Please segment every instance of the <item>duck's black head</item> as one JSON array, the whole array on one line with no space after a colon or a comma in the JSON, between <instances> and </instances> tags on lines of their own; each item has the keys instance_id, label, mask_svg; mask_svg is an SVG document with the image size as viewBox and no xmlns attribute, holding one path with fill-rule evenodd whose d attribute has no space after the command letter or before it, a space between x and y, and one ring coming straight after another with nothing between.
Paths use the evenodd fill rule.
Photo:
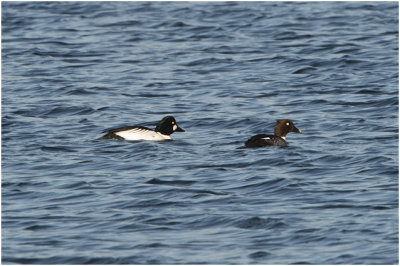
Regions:
<instances>
[{"instance_id":1,"label":"duck's black head","mask_svg":"<svg viewBox=\"0 0 400 266\"><path fill-rule=\"evenodd\" d=\"M157 132L159 132L164 135L170 135L175 132L185 132L185 130L184 130L178 126L174 117L172 116L166 116L159 122L155 130Z\"/></svg>"},{"instance_id":2,"label":"duck's black head","mask_svg":"<svg viewBox=\"0 0 400 266\"><path fill-rule=\"evenodd\" d=\"M274 131L274 134L281 137L285 138L286 136L289 132L302 133L302 131L295 127L295 126L291 120L287 119L280 119L282 120L277 120Z\"/></svg>"}]
</instances>

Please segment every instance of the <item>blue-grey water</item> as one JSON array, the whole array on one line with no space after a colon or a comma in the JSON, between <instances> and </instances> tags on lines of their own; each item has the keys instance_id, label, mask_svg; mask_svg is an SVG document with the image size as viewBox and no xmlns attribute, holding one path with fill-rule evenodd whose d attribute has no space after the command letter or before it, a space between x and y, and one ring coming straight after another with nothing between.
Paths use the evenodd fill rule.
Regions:
<instances>
[{"instance_id":1,"label":"blue-grey water","mask_svg":"<svg viewBox=\"0 0 400 266\"><path fill-rule=\"evenodd\" d=\"M2 263L34 264L398 264L398 3L394 2L2 2ZM163 142L96 141L106 128L139 124L153 128L164 115L173 115L186 132L172 134L173 141ZM254 149L237 149L253 134L272 133L276 119L289 118L304 134L288 134L289 146Z\"/></svg>"}]
</instances>

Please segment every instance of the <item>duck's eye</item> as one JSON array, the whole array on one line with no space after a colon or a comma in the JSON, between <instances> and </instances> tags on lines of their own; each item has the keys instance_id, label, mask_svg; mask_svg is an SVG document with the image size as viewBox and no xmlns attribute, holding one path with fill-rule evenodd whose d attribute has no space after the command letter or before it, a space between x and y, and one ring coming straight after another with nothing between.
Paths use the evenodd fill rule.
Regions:
<instances>
[{"instance_id":1,"label":"duck's eye","mask_svg":"<svg viewBox=\"0 0 400 266\"><path fill-rule=\"evenodd\" d=\"M175 123L173 120L172 122L173 126Z\"/></svg>"},{"instance_id":2,"label":"duck's eye","mask_svg":"<svg viewBox=\"0 0 400 266\"><path fill-rule=\"evenodd\" d=\"M288 122L285 124L288 126L291 124Z\"/></svg>"}]
</instances>

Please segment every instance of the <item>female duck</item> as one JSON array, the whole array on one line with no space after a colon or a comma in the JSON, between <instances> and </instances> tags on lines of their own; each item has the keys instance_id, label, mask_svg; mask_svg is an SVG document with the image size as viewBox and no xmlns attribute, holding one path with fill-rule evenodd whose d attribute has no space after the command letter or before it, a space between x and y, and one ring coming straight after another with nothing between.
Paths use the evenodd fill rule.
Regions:
<instances>
[{"instance_id":1,"label":"female duck","mask_svg":"<svg viewBox=\"0 0 400 266\"><path fill-rule=\"evenodd\" d=\"M245 142L245 147L250 148L262 147L267 146L282 146L287 145L286 136L289 132L302 133L302 131L296 128L291 120L287 119L283 119L281 120L277 120L274 130L274 135L261 134L253 136Z\"/></svg>"}]
</instances>

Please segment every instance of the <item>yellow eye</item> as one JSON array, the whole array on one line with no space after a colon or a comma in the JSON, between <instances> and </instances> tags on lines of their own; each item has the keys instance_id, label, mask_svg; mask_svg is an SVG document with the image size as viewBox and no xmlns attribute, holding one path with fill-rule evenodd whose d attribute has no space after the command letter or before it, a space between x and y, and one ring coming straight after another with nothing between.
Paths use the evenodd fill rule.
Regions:
<instances>
[{"instance_id":1,"label":"yellow eye","mask_svg":"<svg viewBox=\"0 0 400 266\"><path fill-rule=\"evenodd\" d=\"M176 123L172 121L172 124L174 124Z\"/></svg>"},{"instance_id":2,"label":"yellow eye","mask_svg":"<svg viewBox=\"0 0 400 266\"><path fill-rule=\"evenodd\" d=\"M289 126L289 122L287 122L286 125Z\"/></svg>"}]
</instances>

